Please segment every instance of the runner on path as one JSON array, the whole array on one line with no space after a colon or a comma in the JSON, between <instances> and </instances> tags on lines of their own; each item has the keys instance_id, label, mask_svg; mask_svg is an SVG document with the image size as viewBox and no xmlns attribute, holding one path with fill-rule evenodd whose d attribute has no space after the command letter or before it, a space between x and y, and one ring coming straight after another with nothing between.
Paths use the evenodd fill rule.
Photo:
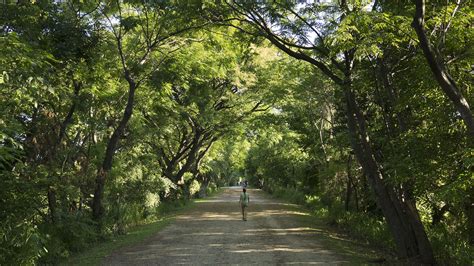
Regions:
<instances>
[{"instance_id":1,"label":"runner on path","mask_svg":"<svg viewBox=\"0 0 474 266\"><path fill-rule=\"evenodd\" d=\"M240 198L239 202L241 206L242 213L242 217L243 221L247 221L247 213L246 208L248 207L249 201L249 196L246 192L246 190L247 189L243 188L243 192L240 194Z\"/></svg>"}]
</instances>

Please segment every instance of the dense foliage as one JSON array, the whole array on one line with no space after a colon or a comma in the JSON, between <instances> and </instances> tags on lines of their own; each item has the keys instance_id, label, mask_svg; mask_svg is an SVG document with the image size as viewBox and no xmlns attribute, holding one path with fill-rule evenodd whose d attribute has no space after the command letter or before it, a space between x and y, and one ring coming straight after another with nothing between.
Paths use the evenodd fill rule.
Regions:
<instances>
[{"instance_id":1,"label":"dense foliage","mask_svg":"<svg viewBox=\"0 0 474 266\"><path fill-rule=\"evenodd\" d=\"M0 264L54 263L114 234L124 234L130 226L159 218L164 204L202 196L220 186L231 185L246 179L253 185L308 206L331 223L373 244L380 244L404 262L471 264L473 258L474 140L470 105L474 104L473 81L473 11L467 1L403 4L390 1L343 1L222 1L24 1L0 3L0 208Z\"/></svg>"}]
</instances>

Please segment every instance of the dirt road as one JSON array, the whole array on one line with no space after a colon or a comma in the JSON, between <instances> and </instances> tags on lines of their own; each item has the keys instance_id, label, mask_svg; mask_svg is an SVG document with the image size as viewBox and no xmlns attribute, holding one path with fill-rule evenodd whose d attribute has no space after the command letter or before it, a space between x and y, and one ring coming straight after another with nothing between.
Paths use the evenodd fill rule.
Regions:
<instances>
[{"instance_id":1,"label":"dirt road","mask_svg":"<svg viewBox=\"0 0 474 266\"><path fill-rule=\"evenodd\" d=\"M327 238L327 232L314 226L309 226L301 218L306 214L290 204L273 200L259 190L249 190L250 202L248 217L248 221L242 221L238 201L241 188L227 188L221 193L215 197L197 203L195 207L177 216L175 221L157 234L138 245L124 248L118 250L103 261L102 265L159 265L182 264L212 264L216 265L229 264L343 264L349 262L347 252L340 250L330 250L325 247L322 239Z\"/></svg>"}]
</instances>

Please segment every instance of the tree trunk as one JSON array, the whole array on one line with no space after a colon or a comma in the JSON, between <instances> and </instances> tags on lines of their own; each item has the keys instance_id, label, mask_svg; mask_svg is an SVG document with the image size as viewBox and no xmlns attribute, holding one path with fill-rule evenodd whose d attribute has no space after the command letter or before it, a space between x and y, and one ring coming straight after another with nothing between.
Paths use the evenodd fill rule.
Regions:
<instances>
[{"instance_id":1,"label":"tree trunk","mask_svg":"<svg viewBox=\"0 0 474 266\"><path fill-rule=\"evenodd\" d=\"M353 156L349 155L347 163L347 184L346 193L345 206L345 210L348 211L349 211L350 199L352 195L352 188L353 190L352 183L352 178L351 167L352 157Z\"/></svg>"},{"instance_id":2,"label":"tree trunk","mask_svg":"<svg viewBox=\"0 0 474 266\"><path fill-rule=\"evenodd\" d=\"M464 204L464 208L466 213L468 230L469 244L474 247L474 198L472 190L474 190L472 187L470 192L471 194L466 197L466 201Z\"/></svg>"},{"instance_id":3,"label":"tree trunk","mask_svg":"<svg viewBox=\"0 0 474 266\"><path fill-rule=\"evenodd\" d=\"M366 128L365 119L358 107L352 87L351 73L354 65L353 59L355 50L349 50L344 52L345 59L344 66L338 63L323 52L314 49L315 57L309 55L301 51L295 51L288 45L277 37L267 25L261 17L256 18L252 17L249 22L258 27L261 33L272 43L290 56L310 63L321 71L337 84L340 86L344 94L347 120L351 145L354 151L355 155L365 174L375 194L378 205L382 210L389 226L391 232L395 240L400 257L407 259L413 259L425 264L436 264L431 247L413 201L404 198L400 199L394 189L385 184L384 177L376 159ZM321 59L330 59L335 67L341 69L344 74L343 79L334 72ZM347 4L344 0L341 5L347 8Z\"/></svg>"},{"instance_id":4,"label":"tree trunk","mask_svg":"<svg viewBox=\"0 0 474 266\"><path fill-rule=\"evenodd\" d=\"M133 79L129 75L128 71L125 71L125 75L129 85L128 99L122 118L117 127L114 131L108 142L105 155L102 164L98 170L96 178L96 186L93 199L92 206L93 217L95 220L99 220L102 218L104 211L102 204L102 200L106 178L112 167L113 158L119 141L133 112L134 100L135 93L137 86Z\"/></svg>"},{"instance_id":5,"label":"tree trunk","mask_svg":"<svg viewBox=\"0 0 474 266\"><path fill-rule=\"evenodd\" d=\"M62 122L60 126L59 132L56 139L54 143L46 153L46 164L52 165L62 141L66 135L66 131L68 126L73 120L73 116L75 112L77 104L77 98L82 87L82 84L73 79L74 93L72 103L66 116ZM48 206L50 214L51 222L54 223L57 221L57 202L56 191L50 184L47 190L47 194ZM51 175L49 178L52 179Z\"/></svg>"},{"instance_id":6,"label":"tree trunk","mask_svg":"<svg viewBox=\"0 0 474 266\"><path fill-rule=\"evenodd\" d=\"M199 193L199 197L202 198L206 197L207 195L207 189L210 183L210 179L206 176L201 173L198 173L197 175L197 179L200 183L201 185Z\"/></svg>"},{"instance_id":7,"label":"tree trunk","mask_svg":"<svg viewBox=\"0 0 474 266\"><path fill-rule=\"evenodd\" d=\"M356 183L355 182L353 183L354 195L355 207L357 212L359 212L360 208L359 207L359 197Z\"/></svg>"},{"instance_id":8,"label":"tree trunk","mask_svg":"<svg viewBox=\"0 0 474 266\"><path fill-rule=\"evenodd\" d=\"M446 68L439 58L436 58L434 49L430 43L424 29L424 23L425 7L424 0L415 0L416 10L412 25L416 32L422 49L429 66L438 83L446 95L454 105L461 116L468 130L469 143L472 148L474 136L474 119L468 103L458 88L456 83L446 70Z\"/></svg>"},{"instance_id":9,"label":"tree trunk","mask_svg":"<svg viewBox=\"0 0 474 266\"><path fill-rule=\"evenodd\" d=\"M449 208L447 204L440 208L439 208L436 206L432 207L432 221L431 225L434 226L438 225L442 220L444 216L444 215L448 210Z\"/></svg>"},{"instance_id":10,"label":"tree trunk","mask_svg":"<svg viewBox=\"0 0 474 266\"><path fill-rule=\"evenodd\" d=\"M52 223L55 223L56 221L57 212L56 211L56 196L55 192L53 188L49 187L48 190L47 194L49 213L50 211L50 218Z\"/></svg>"},{"instance_id":11,"label":"tree trunk","mask_svg":"<svg viewBox=\"0 0 474 266\"><path fill-rule=\"evenodd\" d=\"M468 148L474 148L474 120L472 112L467 101L460 90L458 88L456 83L447 71L446 67L440 58L436 58L436 54L440 53L431 45L424 29L425 5L425 0L415 0L416 9L412 25L415 30L420 42L420 45L430 68L435 78L445 94L451 101L461 116L467 128ZM467 218L469 241L471 245L474 245L474 187L467 191L468 193L464 207Z\"/></svg>"},{"instance_id":12,"label":"tree trunk","mask_svg":"<svg viewBox=\"0 0 474 266\"><path fill-rule=\"evenodd\" d=\"M354 151L357 159L362 167L375 194L377 202L383 213L386 219L391 232L397 245L398 253L401 258L416 260L425 264L436 264L431 247L418 213L413 202L408 199L399 199L393 188L388 187L385 183L383 173L381 172L372 149L370 140L367 132L365 119L357 104L356 99L351 87L351 83L349 82L343 87L346 104L346 113L351 142Z\"/></svg>"},{"instance_id":13,"label":"tree trunk","mask_svg":"<svg viewBox=\"0 0 474 266\"><path fill-rule=\"evenodd\" d=\"M181 180L184 174L190 170L192 166L195 162L197 158L199 149L201 148L202 142L201 138L202 134L202 132L198 129L196 129L195 135L193 139L193 143L188 155L187 156L186 161L182 167L178 171L174 177L174 182L177 183Z\"/></svg>"}]
</instances>

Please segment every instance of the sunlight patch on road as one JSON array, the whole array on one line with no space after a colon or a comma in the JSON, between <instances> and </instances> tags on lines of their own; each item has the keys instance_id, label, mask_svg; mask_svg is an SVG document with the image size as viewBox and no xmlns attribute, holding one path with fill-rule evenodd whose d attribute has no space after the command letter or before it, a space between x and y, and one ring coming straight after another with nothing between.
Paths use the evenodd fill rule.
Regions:
<instances>
[{"instance_id":1,"label":"sunlight patch on road","mask_svg":"<svg viewBox=\"0 0 474 266\"><path fill-rule=\"evenodd\" d=\"M201 232L203 233L199 233L183 234L186 235L199 236L203 236L218 235L224 235L224 232Z\"/></svg>"},{"instance_id":2,"label":"sunlight patch on road","mask_svg":"<svg viewBox=\"0 0 474 266\"><path fill-rule=\"evenodd\" d=\"M329 263L325 261L316 262L314 261L294 261L290 262L285 262L285 264L291 264L291 265L295 264L302 265L328 265ZM330 265L334 265L345 264L349 263L349 261L345 260L335 260L331 261Z\"/></svg>"},{"instance_id":3,"label":"sunlight patch on road","mask_svg":"<svg viewBox=\"0 0 474 266\"><path fill-rule=\"evenodd\" d=\"M239 198L238 197L234 197L233 200L225 199L209 199L197 200L194 202L198 204L207 203L226 203L234 201L238 201Z\"/></svg>"},{"instance_id":4,"label":"sunlight patch on road","mask_svg":"<svg viewBox=\"0 0 474 266\"><path fill-rule=\"evenodd\" d=\"M230 251L228 252L235 253L259 253L266 252L264 253L271 252L285 252L300 253L304 253L308 252L310 253L327 254L331 254L331 252L327 250L317 250L305 248L301 248L281 247L268 247L270 248L260 249L250 249L236 250Z\"/></svg>"},{"instance_id":5,"label":"sunlight patch on road","mask_svg":"<svg viewBox=\"0 0 474 266\"><path fill-rule=\"evenodd\" d=\"M251 206L249 209L249 213L252 213L252 215L257 216L265 216L263 217L282 215L291 215L306 216L310 216L310 214L302 212L286 210L267 210L255 212L252 212Z\"/></svg>"},{"instance_id":6,"label":"sunlight patch on road","mask_svg":"<svg viewBox=\"0 0 474 266\"><path fill-rule=\"evenodd\" d=\"M182 215L178 218L176 218L180 220L193 221L199 221L216 220L225 221L236 220L236 216L237 218L239 214L239 212L232 212L228 214L221 214L210 212L206 212L199 215L197 219L196 216L190 216Z\"/></svg>"},{"instance_id":7,"label":"sunlight patch on road","mask_svg":"<svg viewBox=\"0 0 474 266\"><path fill-rule=\"evenodd\" d=\"M311 231L322 232L322 230L320 229L311 228L307 227L297 227L295 228L282 228L264 229L248 229L244 231L247 232L270 232L268 231L275 232L288 232L286 231L293 232L300 232Z\"/></svg>"},{"instance_id":8,"label":"sunlight patch on road","mask_svg":"<svg viewBox=\"0 0 474 266\"><path fill-rule=\"evenodd\" d=\"M210 213L204 213L199 217L208 218L229 218L232 216L224 214Z\"/></svg>"}]
</instances>

